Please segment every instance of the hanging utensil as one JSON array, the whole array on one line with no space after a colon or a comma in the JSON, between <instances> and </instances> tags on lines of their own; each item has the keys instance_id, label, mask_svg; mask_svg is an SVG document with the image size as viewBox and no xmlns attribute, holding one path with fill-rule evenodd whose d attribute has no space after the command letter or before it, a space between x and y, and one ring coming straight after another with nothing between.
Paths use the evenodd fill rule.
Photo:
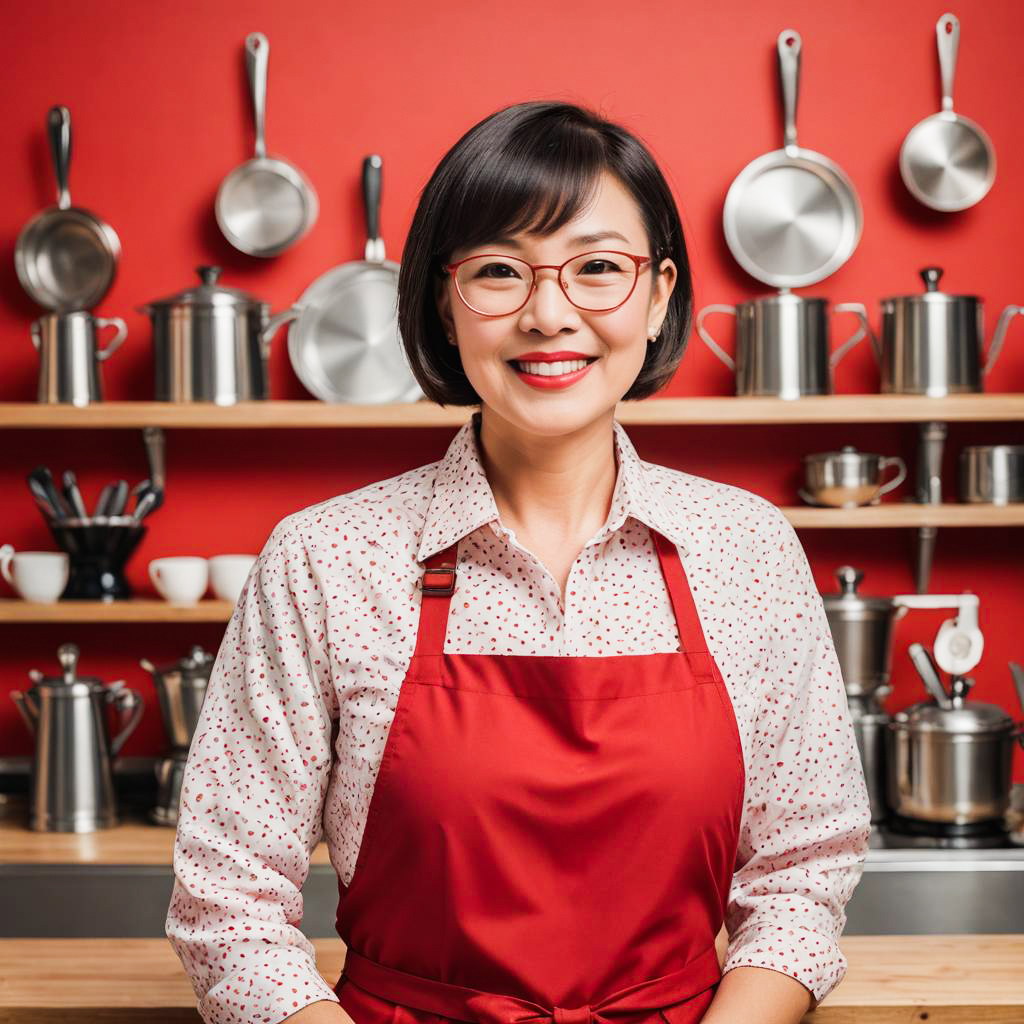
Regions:
<instances>
[{"instance_id":1,"label":"hanging utensil","mask_svg":"<svg viewBox=\"0 0 1024 1024\"><path fill-rule=\"evenodd\" d=\"M46 308L57 310L79 310L91 308L107 293L114 279L121 250L119 238L112 227L89 210L71 205L69 182L71 143L70 113L65 106L55 106L48 113L47 124L58 189L58 204L40 212L27 223L19 235L15 248L15 265L19 280L30 297Z\"/></svg>"},{"instance_id":2,"label":"hanging utensil","mask_svg":"<svg viewBox=\"0 0 1024 1024\"><path fill-rule=\"evenodd\" d=\"M798 147L795 120L798 93L802 40L796 31L786 29L778 36L777 51L785 121L784 147L758 157L740 172L727 193L722 217L727 243L735 259L753 278L781 289L817 283L832 274L850 258L858 243L862 229L862 207L852 183L837 164L816 152Z\"/></svg>"},{"instance_id":3,"label":"hanging utensil","mask_svg":"<svg viewBox=\"0 0 1024 1024\"><path fill-rule=\"evenodd\" d=\"M923 681L929 693L933 698L938 706L944 709L952 709L954 705L952 699L947 693L940 679L939 672L930 652L920 643L915 642L908 646L908 650L914 665Z\"/></svg>"},{"instance_id":4,"label":"hanging utensil","mask_svg":"<svg viewBox=\"0 0 1024 1024\"><path fill-rule=\"evenodd\" d=\"M319 207L317 194L306 176L294 165L278 157L267 157L264 131L269 44L264 34L255 31L245 38L245 56L254 112L256 134L255 156L232 171L223 181L218 191L215 204L216 219L225 237L237 249L250 255L268 257L276 255L299 241L311 228L318 217Z\"/></svg>"},{"instance_id":5,"label":"hanging utensil","mask_svg":"<svg viewBox=\"0 0 1024 1024\"><path fill-rule=\"evenodd\" d=\"M34 468L27 476L31 487L34 480L33 494L41 492L45 495L46 499L53 508L57 519L64 519L73 517L73 511L67 503L57 487L51 472L48 467L41 465Z\"/></svg>"},{"instance_id":6,"label":"hanging utensil","mask_svg":"<svg viewBox=\"0 0 1024 1024\"><path fill-rule=\"evenodd\" d=\"M88 514L78 486L75 473L71 470L65 470L62 479L64 496L73 511L75 516L82 519L88 518Z\"/></svg>"},{"instance_id":7,"label":"hanging utensil","mask_svg":"<svg viewBox=\"0 0 1024 1024\"><path fill-rule=\"evenodd\" d=\"M406 359L398 330L397 307L398 264L387 259L379 230L382 160L374 154L364 159L362 185L367 228L365 259L340 265L320 276L291 308L270 318L262 336L267 345L279 326L295 321L289 332L288 347L290 360L299 379L314 396L326 402L344 402L365 404L415 401L423 396Z\"/></svg>"},{"instance_id":8,"label":"hanging utensil","mask_svg":"<svg viewBox=\"0 0 1024 1024\"><path fill-rule=\"evenodd\" d=\"M937 22L936 29L942 88L942 111L925 118L910 130L900 150L899 167L904 183L913 196L930 208L945 212L959 211L976 204L988 193L994 181L996 168L995 152L991 140L977 123L953 111L953 87L960 30L958 18L947 12Z\"/></svg>"}]
</instances>

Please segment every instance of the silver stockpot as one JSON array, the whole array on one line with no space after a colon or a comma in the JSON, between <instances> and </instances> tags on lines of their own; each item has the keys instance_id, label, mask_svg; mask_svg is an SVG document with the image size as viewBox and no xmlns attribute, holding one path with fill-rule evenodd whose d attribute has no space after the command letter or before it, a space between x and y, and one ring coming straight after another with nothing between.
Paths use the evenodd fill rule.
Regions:
<instances>
[{"instance_id":1,"label":"silver stockpot","mask_svg":"<svg viewBox=\"0 0 1024 1024\"><path fill-rule=\"evenodd\" d=\"M188 750L200 715L215 657L198 645L192 647L189 654L170 665L158 667L145 658L140 659L140 665L152 675L157 693L166 732L173 749Z\"/></svg>"},{"instance_id":2,"label":"silver stockpot","mask_svg":"<svg viewBox=\"0 0 1024 1024\"><path fill-rule=\"evenodd\" d=\"M948 294L937 290L943 271L937 267L927 267L919 271L926 289L924 293L882 299L881 341L871 336L881 373L881 389L883 393L917 394L938 397L950 394L983 391L982 377L990 371L999 355L1011 320L1024 311L1024 307L1012 305L1006 307L1001 314L986 358L982 366L984 338L983 302L978 296Z\"/></svg>"},{"instance_id":3,"label":"silver stockpot","mask_svg":"<svg viewBox=\"0 0 1024 1024\"><path fill-rule=\"evenodd\" d=\"M211 402L220 405L229 405L239 401L267 399L269 395L267 370L270 342L262 337L270 312L270 305L242 291L217 284L221 269L214 266L202 266L196 269L203 283L168 298L154 301L138 308L151 317L154 349L156 401Z\"/></svg>"},{"instance_id":4,"label":"silver stockpot","mask_svg":"<svg viewBox=\"0 0 1024 1024\"><path fill-rule=\"evenodd\" d=\"M933 700L918 703L893 715L888 726L888 794L891 810L902 817L923 821L957 825L1001 820L1009 807L1014 747L1024 734L1024 722L1017 722L999 706L981 701L966 702L966 696L974 681L969 677L953 677L953 695L946 698L946 707Z\"/></svg>"},{"instance_id":5,"label":"silver stockpot","mask_svg":"<svg viewBox=\"0 0 1024 1024\"><path fill-rule=\"evenodd\" d=\"M958 473L959 497L962 502L1001 505L1024 502L1024 445L973 445L963 447L959 456Z\"/></svg>"},{"instance_id":6,"label":"silver stockpot","mask_svg":"<svg viewBox=\"0 0 1024 1024\"><path fill-rule=\"evenodd\" d=\"M865 306L860 303L844 303L834 306L834 312L855 312L861 324L852 336L830 353L828 299L797 296L784 287L779 293L732 305L714 304L703 307L696 319L696 332L721 361L735 373L736 395L759 395L795 399L803 395L833 394L833 371L845 354L870 332ZM736 360L720 347L704 328L704 320L709 313L726 313L736 316Z\"/></svg>"}]
</instances>

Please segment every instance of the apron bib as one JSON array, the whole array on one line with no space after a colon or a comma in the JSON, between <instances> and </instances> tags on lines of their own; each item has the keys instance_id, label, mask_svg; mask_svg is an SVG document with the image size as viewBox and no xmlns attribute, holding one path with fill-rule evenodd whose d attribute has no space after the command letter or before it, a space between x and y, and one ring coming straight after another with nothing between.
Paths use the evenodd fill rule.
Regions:
<instances>
[{"instance_id":1,"label":"apron bib","mask_svg":"<svg viewBox=\"0 0 1024 1024\"><path fill-rule=\"evenodd\" d=\"M682 643L676 652L598 657L512 656L442 653L457 564L457 543L426 561L417 642L387 739L353 876L347 888L340 880L337 930L347 947L346 963L334 991L356 1024L436 1024L443 1020L505 1024L524 1022L646 1024L698 1024L722 978L714 941L724 919L739 835L744 789L742 749L730 698L705 639L677 549L665 536L651 531Z\"/></svg>"}]
</instances>

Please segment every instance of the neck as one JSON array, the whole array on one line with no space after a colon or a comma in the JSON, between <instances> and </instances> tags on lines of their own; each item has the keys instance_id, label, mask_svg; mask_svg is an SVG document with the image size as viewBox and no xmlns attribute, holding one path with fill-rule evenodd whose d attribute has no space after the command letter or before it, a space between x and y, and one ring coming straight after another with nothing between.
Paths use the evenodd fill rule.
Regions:
<instances>
[{"instance_id":1,"label":"neck","mask_svg":"<svg viewBox=\"0 0 1024 1024\"><path fill-rule=\"evenodd\" d=\"M614 410L577 431L557 436L526 433L496 415L483 405L477 437L481 458L503 525L530 536L543 536L550 542L591 537L606 523L617 478L614 435Z\"/></svg>"}]
</instances>

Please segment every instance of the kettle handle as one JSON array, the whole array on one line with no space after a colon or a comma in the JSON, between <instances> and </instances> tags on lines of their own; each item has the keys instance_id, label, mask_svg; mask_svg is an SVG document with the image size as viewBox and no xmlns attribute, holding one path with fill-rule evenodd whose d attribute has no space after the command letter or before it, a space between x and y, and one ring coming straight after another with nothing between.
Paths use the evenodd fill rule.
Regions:
<instances>
[{"instance_id":1,"label":"kettle handle","mask_svg":"<svg viewBox=\"0 0 1024 1024\"><path fill-rule=\"evenodd\" d=\"M302 308L298 306L293 306L269 318L260 334L260 340L263 359L269 359L273 337L281 326L298 318L302 312Z\"/></svg>"},{"instance_id":2,"label":"kettle handle","mask_svg":"<svg viewBox=\"0 0 1024 1024\"><path fill-rule=\"evenodd\" d=\"M110 700L117 707L120 729L110 742L109 749L111 758L116 757L124 743L137 726L144 711L144 705L142 695L137 691L125 688L113 691Z\"/></svg>"},{"instance_id":3,"label":"kettle handle","mask_svg":"<svg viewBox=\"0 0 1024 1024\"><path fill-rule=\"evenodd\" d=\"M703 341L730 370L735 372L736 366L734 359L725 352L703 328L703 322L707 314L715 312L725 313L736 317L736 307L724 304L711 304L700 310L696 319L696 331Z\"/></svg>"},{"instance_id":4,"label":"kettle handle","mask_svg":"<svg viewBox=\"0 0 1024 1024\"><path fill-rule=\"evenodd\" d=\"M1015 315L1024 314L1024 306L1008 305L1003 311L997 325L982 372L986 374L992 369L999 354L1010 322Z\"/></svg>"},{"instance_id":5,"label":"kettle handle","mask_svg":"<svg viewBox=\"0 0 1024 1024\"><path fill-rule=\"evenodd\" d=\"M97 331L107 327L116 327L116 332L104 349L97 346L96 355L97 360L102 361L107 359L120 347L127 335L127 327L125 321L119 317L96 317L95 324Z\"/></svg>"},{"instance_id":6,"label":"kettle handle","mask_svg":"<svg viewBox=\"0 0 1024 1024\"><path fill-rule=\"evenodd\" d=\"M870 338L877 365L881 365L881 354L877 337L871 327L867 317L865 304L852 302L834 305L833 312L852 312L856 314L860 322L860 326L853 336L839 346L832 355L830 359L830 365L833 370L849 350L862 340L866 336Z\"/></svg>"},{"instance_id":7,"label":"kettle handle","mask_svg":"<svg viewBox=\"0 0 1024 1024\"><path fill-rule=\"evenodd\" d=\"M11 696L15 703L30 732L34 735L36 734L36 724L39 714L39 710L30 691L23 692L15 690L11 692Z\"/></svg>"}]
</instances>

